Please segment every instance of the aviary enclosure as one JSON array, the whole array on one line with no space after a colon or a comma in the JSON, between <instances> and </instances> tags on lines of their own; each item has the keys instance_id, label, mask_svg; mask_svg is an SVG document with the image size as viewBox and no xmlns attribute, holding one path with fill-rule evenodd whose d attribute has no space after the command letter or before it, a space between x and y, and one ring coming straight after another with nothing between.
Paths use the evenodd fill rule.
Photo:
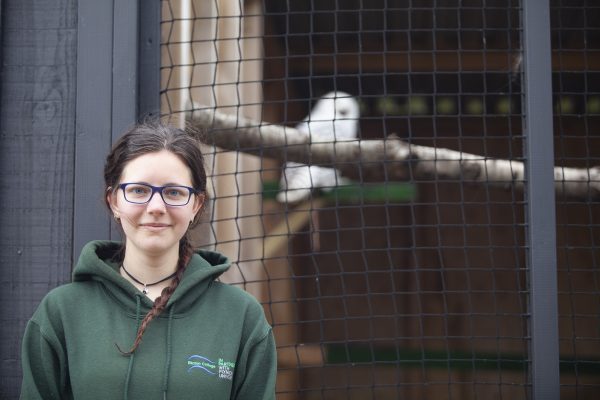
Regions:
<instances>
[{"instance_id":1,"label":"aviary enclosure","mask_svg":"<svg viewBox=\"0 0 600 400\"><path fill-rule=\"evenodd\" d=\"M210 220L198 237L203 245L214 245L237 260L237 273L228 278L259 296L276 332L279 355L278 399L391 398L530 398L532 379L530 276L526 182L523 165L527 160L523 7L518 1L330 1L275 1L163 3L161 89L162 113L209 130L206 137L213 170L213 206ZM600 16L600 9L589 2L550 2L552 90L549 113L553 112L556 192L556 243L558 323L561 398L593 398L599 387L600 285L596 244L598 209L596 160L598 156L597 123L600 111L598 62L600 33L594 20ZM311 117L311 109L322 96L333 91L351 94L360 104L359 127L355 141L340 141L327 148L303 148L302 133L291 129ZM335 166L352 180L317 191L296 204L276 201L283 168L290 161ZM365 147L345 149L357 144L378 143L384 148L373 156ZM396 140L405 145L407 155L392 157ZM533 205L552 213L554 203Z\"/></svg>"}]
</instances>

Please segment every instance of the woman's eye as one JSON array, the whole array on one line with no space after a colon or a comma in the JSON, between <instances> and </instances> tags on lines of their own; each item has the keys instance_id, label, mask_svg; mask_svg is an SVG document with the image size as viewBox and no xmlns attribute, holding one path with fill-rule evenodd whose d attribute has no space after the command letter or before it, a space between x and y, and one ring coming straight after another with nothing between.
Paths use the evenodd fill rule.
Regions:
<instances>
[{"instance_id":1,"label":"woman's eye","mask_svg":"<svg viewBox=\"0 0 600 400\"><path fill-rule=\"evenodd\" d=\"M138 196L147 195L145 194L149 193L149 189L145 187L141 186L131 186L130 188L129 186L127 192L132 195Z\"/></svg>"},{"instance_id":2,"label":"woman's eye","mask_svg":"<svg viewBox=\"0 0 600 400\"><path fill-rule=\"evenodd\" d=\"M179 197L183 195L182 191L178 189L174 189L168 189L165 191L167 196L172 197Z\"/></svg>"}]
</instances>

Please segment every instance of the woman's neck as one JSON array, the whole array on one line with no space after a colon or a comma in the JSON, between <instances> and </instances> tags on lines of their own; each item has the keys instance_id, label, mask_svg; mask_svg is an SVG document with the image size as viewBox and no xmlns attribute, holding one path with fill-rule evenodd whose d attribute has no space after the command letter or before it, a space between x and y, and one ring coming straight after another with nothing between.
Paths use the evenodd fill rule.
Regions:
<instances>
[{"instance_id":1,"label":"woman's neck","mask_svg":"<svg viewBox=\"0 0 600 400\"><path fill-rule=\"evenodd\" d=\"M144 252L140 252L133 246L127 246L125 252L123 263L128 272L141 282L148 284L158 281L172 274L176 271L179 254L177 250L161 254L149 254Z\"/></svg>"}]
</instances>

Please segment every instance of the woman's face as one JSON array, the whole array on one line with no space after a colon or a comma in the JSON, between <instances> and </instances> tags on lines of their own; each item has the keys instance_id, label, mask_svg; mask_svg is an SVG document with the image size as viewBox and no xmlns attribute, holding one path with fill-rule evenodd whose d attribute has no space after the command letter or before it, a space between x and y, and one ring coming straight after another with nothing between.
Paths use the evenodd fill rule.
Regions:
<instances>
[{"instance_id":1,"label":"woman's face","mask_svg":"<svg viewBox=\"0 0 600 400\"><path fill-rule=\"evenodd\" d=\"M188 204L183 206L167 206L158 192L154 194L147 204L136 204L126 201L122 189L116 191L111 190L107 196L115 217L120 218L122 228L126 237L126 249L133 249L137 252L149 255L156 256L178 251L179 240L183 237L193 219L202 206L204 198L201 194L192 196ZM120 178L119 183L143 183L155 186L178 185L193 187L190 169L179 157L166 150L150 153L138 157L127 163Z\"/></svg>"}]
</instances>

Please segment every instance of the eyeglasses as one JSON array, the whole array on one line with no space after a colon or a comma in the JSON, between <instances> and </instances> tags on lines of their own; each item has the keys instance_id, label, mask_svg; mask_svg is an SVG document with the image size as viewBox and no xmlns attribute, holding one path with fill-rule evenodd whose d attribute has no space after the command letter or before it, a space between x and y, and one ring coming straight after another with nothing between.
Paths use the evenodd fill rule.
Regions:
<instances>
[{"instance_id":1,"label":"eyeglasses","mask_svg":"<svg viewBox=\"0 0 600 400\"><path fill-rule=\"evenodd\" d=\"M125 200L131 203L138 204L145 204L149 202L155 193L159 193L165 204L171 206L184 206L188 204L192 195L198 193L198 191L190 187L178 185L157 186L141 183L123 183L118 185L118 186L123 192Z\"/></svg>"}]
</instances>

